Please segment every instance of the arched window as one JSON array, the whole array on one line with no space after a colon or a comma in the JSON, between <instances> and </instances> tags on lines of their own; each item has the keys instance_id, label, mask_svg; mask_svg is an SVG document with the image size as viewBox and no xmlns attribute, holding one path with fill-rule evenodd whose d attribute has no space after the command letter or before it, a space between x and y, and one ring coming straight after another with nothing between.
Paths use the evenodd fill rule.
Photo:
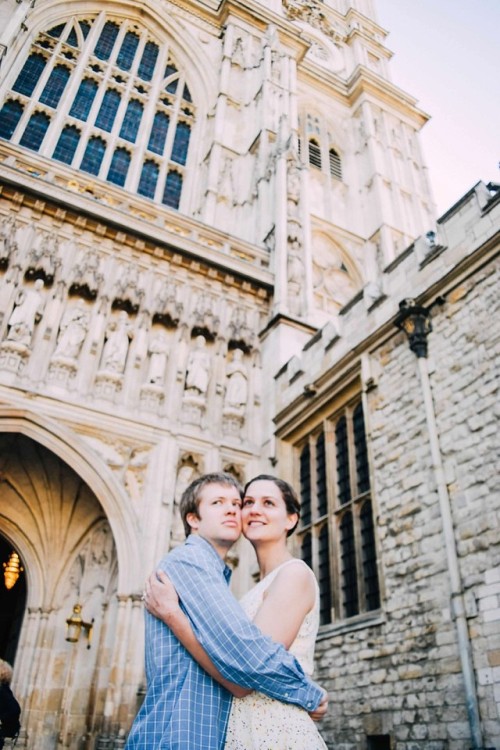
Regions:
<instances>
[{"instance_id":1,"label":"arched window","mask_svg":"<svg viewBox=\"0 0 500 750\"><path fill-rule=\"evenodd\" d=\"M310 139L308 144L309 154L309 162L311 165L321 169L322 165L321 152L320 146L315 139Z\"/></svg>"},{"instance_id":2,"label":"arched window","mask_svg":"<svg viewBox=\"0 0 500 750\"><path fill-rule=\"evenodd\" d=\"M53 154L53 158L67 164L71 164L80 138L80 133L77 127L73 126L67 126L63 129Z\"/></svg>"},{"instance_id":3,"label":"arched window","mask_svg":"<svg viewBox=\"0 0 500 750\"><path fill-rule=\"evenodd\" d=\"M124 186L130 162L130 155L126 149L122 148L117 148L114 152L107 177L108 181L120 186Z\"/></svg>"},{"instance_id":4,"label":"arched window","mask_svg":"<svg viewBox=\"0 0 500 750\"><path fill-rule=\"evenodd\" d=\"M341 161L340 157L335 149L331 148L329 151L329 164L330 174L337 179L342 180L342 168Z\"/></svg>"},{"instance_id":5,"label":"arched window","mask_svg":"<svg viewBox=\"0 0 500 750\"><path fill-rule=\"evenodd\" d=\"M57 107L70 76L70 72L68 68L64 66L59 65L54 67L46 84L40 96L40 101L48 106L53 108Z\"/></svg>"},{"instance_id":6,"label":"arched window","mask_svg":"<svg viewBox=\"0 0 500 750\"><path fill-rule=\"evenodd\" d=\"M98 175L105 152L106 148L106 143L103 138L93 137L89 139L80 167L81 169L94 175Z\"/></svg>"},{"instance_id":7,"label":"arched window","mask_svg":"<svg viewBox=\"0 0 500 750\"><path fill-rule=\"evenodd\" d=\"M98 84L93 79L84 79L80 84L79 88L71 107L69 115L83 121L87 120L89 113L98 90Z\"/></svg>"},{"instance_id":8,"label":"arched window","mask_svg":"<svg viewBox=\"0 0 500 750\"><path fill-rule=\"evenodd\" d=\"M5 104L0 112L0 137L7 139L11 138L23 113L24 108L18 101L8 100Z\"/></svg>"},{"instance_id":9,"label":"arched window","mask_svg":"<svg viewBox=\"0 0 500 750\"><path fill-rule=\"evenodd\" d=\"M46 58L41 54L33 53L27 59L13 86L13 90L30 98L46 65Z\"/></svg>"},{"instance_id":10,"label":"arched window","mask_svg":"<svg viewBox=\"0 0 500 750\"><path fill-rule=\"evenodd\" d=\"M141 176L138 189L139 194L149 198L154 199L159 173L159 166L154 161L148 160L143 165Z\"/></svg>"},{"instance_id":11,"label":"arched window","mask_svg":"<svg viewBox=\"0 0 500 750\"><path fill-rule=\"evenodd\" d=\"M169 116L163 112L157 112L155 115L150 135L148 146L149 150L157 154L162 155L164 151L165 143L170 120Z\"/></svg>"},{"instance_id":12,"label":"arched window","mask_svg":"<svg viewBox=\"0 0 500 750\"><path fill-rule=\"evenodd\" d=\"M5 96L5 102L0 111L0 137L121 187L172 208L179 208L195 111L187 82L166 42L155 39L136 22L101 13L72 18L38 34L20 73Z\"/></svg>"},{"instance_id":13,"label":"arched window","mask_svg":"<svg viewBox=\"0 0 500 750\"><path fill-rule=\"evenodd\" d=\"M172 171L168 173L166 180L162 203L173 208L178 208L182 186L182 176L176 171Z\"/></svg>"},{"instance_id":14,"label":"arched window","mask_svg":"<svg viewBox=\"0 0 500 750\"><path fill-rule=\"evenodd\" d=\"M128 104L120 132L120 137L133 143L135 142L143 113L143 103L133 99Z\"/></svg>"},{"instance_id":15,"label":"arched window","mask_svg":"<svg viewBox=\"0 0 500 750\"><path fill-rule=\"evenodd\" d=\"M24 146L38 152L42 143L50 122L49 118L45 113L39 112L35 112L31 117L20 141L20 145Z\"/></svg>"}]
</instances>

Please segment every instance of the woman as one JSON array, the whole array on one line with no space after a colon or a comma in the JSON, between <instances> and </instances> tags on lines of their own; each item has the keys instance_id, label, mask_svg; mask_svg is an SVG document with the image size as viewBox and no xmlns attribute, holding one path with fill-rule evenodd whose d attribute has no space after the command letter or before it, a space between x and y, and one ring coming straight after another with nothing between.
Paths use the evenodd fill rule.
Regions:
<instances>
[{"instance_id":1,"label":"woman","mask_svg":"<svg viewBox=\"0 0 500 750\"><path fill-rule=\"evenodd\" d=\"M298 524L301 507L292 488L283 480L267 475L261 475L247 483L242 503L242 531L255 548L260 571L260 581L241 600L242 608L263 633L280 642L295 655L307 673L312 673L314 645L319 622L319 600L318 587L313 573L304 562L293 557L287 548L286 540ZM283 703L257 692L249 692L241 688L234 689L224 681L224 685L237 697L233 701L224 750L327 750L310 715L298 706ZM192 632L186 636L186 619L179 608L179 618L168 618L168 624L180 640L205 669L218 679L217 673L206 662L206 655L193 650ZM152 575L146 587L146 606L151 613L162 618L162 611L155 604L167 579L161 575L161 583Z\"/></svg>"}]
</instances>

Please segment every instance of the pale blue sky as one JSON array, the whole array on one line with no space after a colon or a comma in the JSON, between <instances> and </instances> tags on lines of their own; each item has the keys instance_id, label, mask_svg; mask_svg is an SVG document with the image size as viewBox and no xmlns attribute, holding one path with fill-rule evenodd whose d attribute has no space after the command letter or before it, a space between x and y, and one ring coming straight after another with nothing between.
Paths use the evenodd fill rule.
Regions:
<instances>
[{"instance_id":1,"label":"pale blue sky","mask_svg":"<svg viewBox=\"0 0 500 750\"><path fill-rule=\"evenodd\" d=\"M419 107L432 116L421 132L421 141L437 206L438 216L444 212L479 180L500 182L498 163L500 159L500 0L375 0L379 24L390 32L385 43L394 54L390 64L392 82L417 98Z\"/></svg>"}]
</instances>

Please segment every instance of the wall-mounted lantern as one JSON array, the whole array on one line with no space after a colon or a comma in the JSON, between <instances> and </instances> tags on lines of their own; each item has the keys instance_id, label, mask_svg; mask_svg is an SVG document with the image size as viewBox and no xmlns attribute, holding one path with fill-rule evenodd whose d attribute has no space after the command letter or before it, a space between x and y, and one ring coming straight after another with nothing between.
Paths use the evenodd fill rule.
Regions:
<instances>
[{"instance_id":1,"label":"wall-mounted lantern","mask_svg":"<svg viewBox=\"0 0 500 750\"><path fill-rule=\"evenodd\" d=\"M82 608L80 604L74 604L72 615L66 619L67 628L66 641L73 643L78 643L82 629L88 641L87 645L87 649L90 649L91 645L93 627L94 619L92 619L90 623L83 620L81 616Z\"/></svg>"},{"instance_id":2,"label":"wall-mounted lantern","mask_svg":"<svg viewBox=\"0 0 500 750\"><path fill-rule=\"evenodd\" d=\"M429 310L421 306L415 304L414 300L410 299L406 299L401 301L399 305L400 311L395 321L396 327L405 332L408 338L410 349L416 354L417 358L423 358L427 357L427 338L432 329Z\"/></svg>"}]
</instances>

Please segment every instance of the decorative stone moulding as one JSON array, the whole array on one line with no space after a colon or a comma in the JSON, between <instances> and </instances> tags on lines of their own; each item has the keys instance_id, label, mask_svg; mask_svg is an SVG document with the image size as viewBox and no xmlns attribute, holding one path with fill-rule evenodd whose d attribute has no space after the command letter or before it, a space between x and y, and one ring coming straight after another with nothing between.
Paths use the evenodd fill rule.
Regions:
<instances>
[{"instance_id":1,"label":"decorative stone moulding","mask_svg":"<svg viewBox=\"0 0 500 750\"><path fill-rule=\"evenodd\" d=\"M29 357L30 353L29 347L21 343L7 340L2 343L0 347L0 371L2 370L15 375L22 373L22 371Z\"/></svg>"},{"instance_id":2,"label":"decorative stone moulding","mask_svg":"<svg viewBox=\"0 0 500 750\"><path fill-rule=\"evenodd\" d=\"M113 401L118 393L121 391L123 383L123 375L107 371L102 370L97 372L95 380L95 395L106 400Z\"/></svg>"},{"instance_id":3,"label":"decorative stone moulding","mask_svg":"<svg viewBox=\"0 0 500 750\"><path fill-rule=\"evenodd\" d=\"M52 358L49 365L48 376L47 380L55 385L63 387L67 387L70 381L75 378L78 366L77 361L72 358L58 356Z\"/></svg>"},{"instance_id":4,"label":"decorative stone moulding","mask_svg":"<svg viewBox=\"0 0 500 750\"><path fill-rule=\"evenodd\" d=\"M140 392L140 402L141 408L148 412L157 413L164 400L164 392L162 387L154 384L146 384L141 387Z\"/></svg>"},{"instance_id":5,"label":"decorative stone moulding","mask_svg":"<svg viewBox=\"0 0 500 750\"><path fill-rule=\"evenodd\" d=\"M182 421L187 424L193 424L191 425L201 426L203 417L206 410L206 399L202 396L195 395L189 392L186 392L183 399L182 417Z\"/></svg>"},{"instance_id":6,"label":"decorative stone moulding","mask_svg":"<svg viewBox=\"0 0 500 750\"><path fill-rule=\"evenodd\" d=\"M241 434L241 430L245 422L244 409L243 407L239 409L233 408L225 408L223 412L223 434L230 436L238 436Z\"/></svg>"}]
</instances>

